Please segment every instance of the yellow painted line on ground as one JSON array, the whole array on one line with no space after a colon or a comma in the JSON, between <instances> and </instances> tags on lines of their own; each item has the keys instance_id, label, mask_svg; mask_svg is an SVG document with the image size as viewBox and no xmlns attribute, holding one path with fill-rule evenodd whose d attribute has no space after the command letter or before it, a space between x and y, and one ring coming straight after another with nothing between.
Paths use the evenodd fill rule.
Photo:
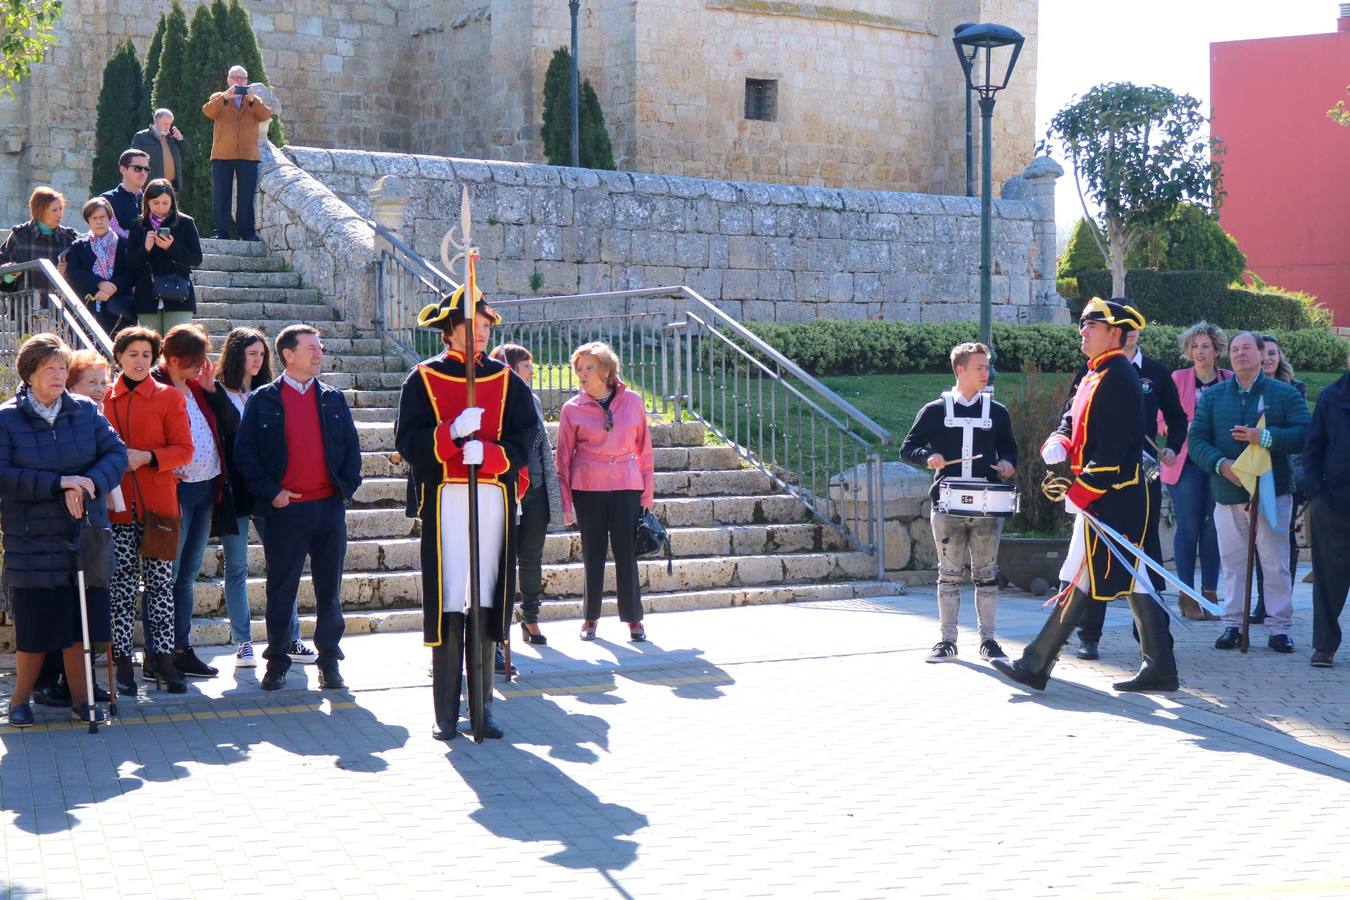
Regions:
<instances>
[{"instance_id":1,"label":"yellow painted line on ground","mask_svg":"<svg viewBox=\"0 0 1350 900\"><path fill-rule=\"evenodd\" d=\"M617 689L619 683L615 680L604 682L586 683L574 685L558 685L535 688L497 688L498 693L505 699L551 695L573 695L611 692ZM664 678L646 677L639 675L623 675L624 680L648 685L663 686L683 686L700 684L731 685L735 683L733 679L723 674L703 674L689 676Z\"/></svg>"},{"instance_id":2,"label":"yellow painted line on ground","mask_svg":"<svg viewBox=\"0 0 1350 900\"><path fill-rule=\"evenodd\" d=\"M99 723L100 730L115 726L132 726L162 724L167 722L204 721L227 718L260 717L306 713L323 713L335 710L357 708L355 701L326 702L321 706L309 706L297 705L243 709L230 709L218 710L211 708L188 712L120 715L114 719ZM55 721L51 722L40 722L29 728L17 728L7 725L0 726L0 736L17 735L27 733L44 733L74 730L87 730L87 724L70 721Z\"/></svg>"}]
</instances>

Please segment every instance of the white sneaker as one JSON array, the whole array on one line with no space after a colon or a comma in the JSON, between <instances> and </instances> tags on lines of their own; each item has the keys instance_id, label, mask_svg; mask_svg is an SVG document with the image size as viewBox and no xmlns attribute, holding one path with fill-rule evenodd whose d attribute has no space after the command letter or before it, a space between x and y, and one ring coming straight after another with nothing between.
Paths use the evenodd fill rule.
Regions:
<instances>
[{"instance_id":1,"label":"white sneaker","mask_svg":"<svg viewBox=\"0 0 1350 900\"><path fill-rule=\"evenodd\" d=\"M256 668L256 661L252 645L250 641L245 641L237 644L237 651L235 659L235 668Z\"/></svg>"},{"instance_id":2,"label":"white sneaker","mask_svg":"<svg viewBox=\"0 0 1350 900\"><path fill-rule=\"evenodd\" d=\"M289 657L294 663L305 664L314 664L317 660L317 653L301 641L296 640L288 652Z\"/></svg>"}]
</instances>

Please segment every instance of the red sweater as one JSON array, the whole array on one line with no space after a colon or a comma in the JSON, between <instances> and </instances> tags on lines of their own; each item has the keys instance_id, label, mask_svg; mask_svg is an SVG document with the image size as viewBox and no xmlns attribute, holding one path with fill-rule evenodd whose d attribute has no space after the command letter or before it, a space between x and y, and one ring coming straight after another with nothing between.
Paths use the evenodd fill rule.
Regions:
<instances>
[{"instance_id":1,"label":"red sweater","mask_svg":"<svg viewBox=\"0 0 1350 900\"><path fill-rule=\"evenodd\" d=\"M332 496L334 489L328 469L320 427L317 386L313 385L302 395L283 379L280 392L283 407L287 457L287 467L280 483L284 489L301 495L291 503L300 503L320 500Z\"/></svg>"}]
</instances>

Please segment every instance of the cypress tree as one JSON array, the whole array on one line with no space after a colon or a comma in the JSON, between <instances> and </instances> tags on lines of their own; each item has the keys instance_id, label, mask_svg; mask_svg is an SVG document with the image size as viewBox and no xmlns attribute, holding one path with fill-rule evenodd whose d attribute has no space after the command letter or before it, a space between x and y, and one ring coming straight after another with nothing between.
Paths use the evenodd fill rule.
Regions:
<instances>
[{"instance_id":1,"label":"cypress tree","mask_svg":"<svg viewBox=\"0 0 1350 900\"><path fill-rule=\"evenodd\" d=\"M587 168L611 170L615 169L611 143L606 128L604 115L601 109L597 95L587 79L581 85L579 103L579 158L582 166Z\"/></svg>"},{"instance_id":2,"label":"cypress tree","mask_svg":"<svg viewBox=\"0 0 1350 900\"><path fill-rule=\"evenodd\" d=\"M141 95L141 113L139 121L143 128L150 124L153 111L152 97L155 79L159 66L167 24L166 15L162 12L158 18L157 25L145 58L143 83Z\"/></svg>"},{"instance_id":3,"label":"cypress tree","mask_svg":"<svg viewBox=\"0 0 1350 900\"><path fill-rule=\"evenodd\" d=\"M1076 278L1079 273L1086 270L1103 269L1107 268L1105 258L1091 232L1092 225L1085 219L1080 218L1072 231L1064 253L1060 258L1057 269L1057 278Z\"/></svg>"},{"instance_id":4,"label":"cypress tree","mask_svg":"<svg viewBox=\"0 0 1350 900\"><path fill-rule=\"evenodd\" d=\"M179 0L175 0L165 19L165 28L160 55L154 60L155 72L151 101L154 108L163 107L173 111L180 129L186 131L193 119L201 117L199 113L185 105L182 91L188 31L188 21Z\"/></svg>"},{"instance_id":5,"label":"cypress tree","mask_svg":"<svg viewBox=\"0 0 1350 900\"><path fill-rule=\"evenodd\" d=\"M202 5L195 10L188 30L181 81L182 114L175 108L176 121L187 142L187 151L184 155L183 166L181 207L199 223L199 228L209 228L212 210L212 186L210 163L213 123L199 111L212 94L225 88L227 64L223 63L223 48L210 5Z\"/></svg>"},{"instance_id":6,"label":"cypress tree","mask_svg":"<svg viewBox=\"0 0 1350 900\"><path fill-rule=\"evenodd\" d=\"M230 0L225 35L225 45L230 58L247 69L251 81L270 85L266 72L250 16L237 0ZM279 117L274 115L269 125L268 137L274 145L281 146L285 142L284 131Z\"/></svg>"},{"instance_id":7,"label":"cypress tree","mask_svg":"<svg viewBox=\"0 0 1350 900\"><path fill-rule=\"evenodd\" d=\"M570 53L567 48L561 47L554 51L545 75L541 136L543 141L545 159L551 165L570 166Z\"/></svg>"},{"instance_id":8,"label":"cypress tree","mask_svg":"<svg viewBox=\"0 0 1350 900\"><path fill-rule=\"evenodd\" d=\"M118 160L122 152L127 149L136 130L140 109L143 84L142 69L134 46L129 40L119 44L105 66L97 109L95 152L90 188L91 196L107 190L121 181Z\"/></svg>"}]
</instances>

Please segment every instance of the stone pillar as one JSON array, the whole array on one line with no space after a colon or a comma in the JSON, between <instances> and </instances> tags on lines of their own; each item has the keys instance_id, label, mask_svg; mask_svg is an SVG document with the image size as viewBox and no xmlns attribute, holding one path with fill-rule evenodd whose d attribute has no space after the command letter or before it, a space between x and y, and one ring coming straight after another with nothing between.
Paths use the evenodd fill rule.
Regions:
<instances>
[{"instance_id":1,"label":"stone pillar","mask_svg":"<svg viewBox=\"0 0 1350 900\"><path fill-rule=\"evenodd\" d=\"M281 116L282 104L269 86L260 82L255 82L249 86L251 91L264 103L271 109L274 116ZM270 123L270 119L259 123L259 142L266 141Z\"/></svg>"},{"instance_id":2,"label":"stone pillar","mask_svg":"<svg viewBox=\"0 0 1350 900\"><path fill-rule=\"evenodd\" d=\"M1056 262L1055 181L1064 174L1063 168L1049 156L1037 156L1021 175L1008 180L1003 187L1002 198L1026 202L1036 213L1033 229L1033 243L1030 263L1033 282L1033 303L1029 311L1031 322L1069 323L1069 316L1065 300L1057 294L1055 283Z\"/></svg>"},{"instance_id":3,"label":"stone pillar","mask_svg":"<svg viewBox=\"0 0 1350 900\"><path fill-rule=\"evenodd\" d=\"M373 184L368 193L374 221L408 244L410 235L405 234L407 208L412 198L412 190L410 184L399 175L384 175ZM381 237L377 231L375 239L377 253L383 250Z\"/></svg>"}]
</instances>

